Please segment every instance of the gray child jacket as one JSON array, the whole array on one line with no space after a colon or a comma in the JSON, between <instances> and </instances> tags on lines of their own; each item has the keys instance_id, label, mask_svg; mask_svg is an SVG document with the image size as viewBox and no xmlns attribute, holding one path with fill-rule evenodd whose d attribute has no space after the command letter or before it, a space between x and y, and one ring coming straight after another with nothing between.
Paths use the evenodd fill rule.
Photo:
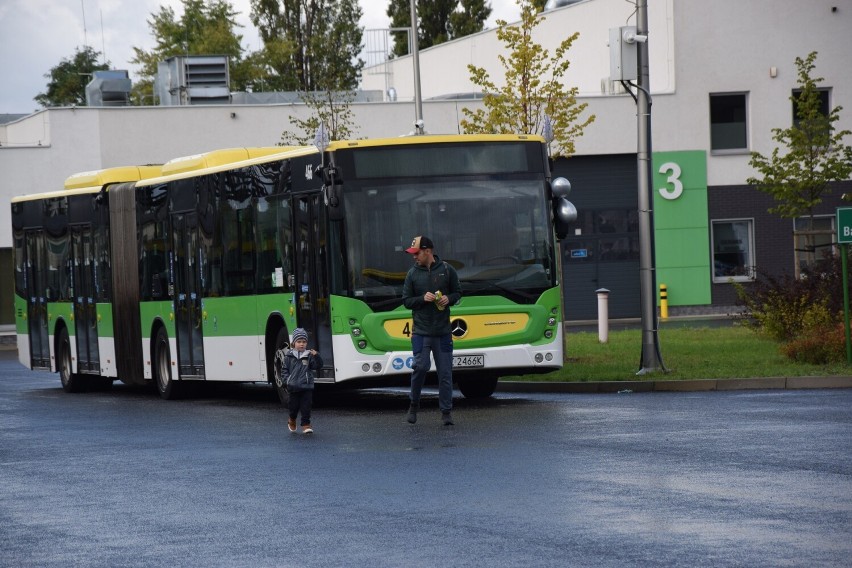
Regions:
<instances>
[{"instance_id":1,"label":"gray child jacket","mask_svg":"<svg viewBox=\"0 0 852 568\"><path fill-rule=\"evenodd\" d=\"M308 390L314 389L316 372L323 367L323 360L319 354L313 355L307 350L300 352L290 349L285 354L282 360L280 372L282 380L289 392Z\"/></svg>"}]
</instances>

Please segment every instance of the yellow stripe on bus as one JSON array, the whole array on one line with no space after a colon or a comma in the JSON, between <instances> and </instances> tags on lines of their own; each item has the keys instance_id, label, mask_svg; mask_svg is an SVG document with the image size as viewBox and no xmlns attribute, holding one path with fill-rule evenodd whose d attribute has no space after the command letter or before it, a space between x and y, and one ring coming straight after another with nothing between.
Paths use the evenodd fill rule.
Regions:
<instances>
[{"instance_id":1,"label":"yellow stripe on bus","mask_svg":"<svg viewBox=\"0 0 852 568\"><path fill-rule=\"evenodd\" d=\"M529 322L529 313L502 313L498 314L451 316L451 320L462 319L467 325L467 333L460 337L454 337L454 341L461 342L497 336L524 330ZM386 333L391 337L401 339L409 339L413 328L413 322L411 318L402 319L386 320L383 325Z\"/></svg>"}]
</instances>

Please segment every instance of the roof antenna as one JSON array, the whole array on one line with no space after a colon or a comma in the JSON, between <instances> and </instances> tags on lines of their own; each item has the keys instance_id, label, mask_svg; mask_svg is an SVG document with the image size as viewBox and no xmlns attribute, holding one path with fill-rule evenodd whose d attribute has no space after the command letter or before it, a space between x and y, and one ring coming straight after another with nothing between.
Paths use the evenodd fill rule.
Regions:
<instances>
[{"instance_id":1,"label":"roof antenna","mask_svg":"<svg viewBox=\"0 0 852 568\"><path fill-rule=\"evenodd\" d=\"M81 7L83 20L84 36L84 47L88 46L87 34L86 23L85 13L84 0L81 0Z\"/></svg>"},{"instance_id":2,"label":"roof antenna","mask_svg":"<svg viewBox=\"0 0 852 568\"><path fill-rule=\"evenodd\" d=\"M107 61L105 49L105 41L103 25L103 18L102 9L100 9L100 19L102 39L102 48L103 64L107 66Z\"/></svg>"}]
</instances>

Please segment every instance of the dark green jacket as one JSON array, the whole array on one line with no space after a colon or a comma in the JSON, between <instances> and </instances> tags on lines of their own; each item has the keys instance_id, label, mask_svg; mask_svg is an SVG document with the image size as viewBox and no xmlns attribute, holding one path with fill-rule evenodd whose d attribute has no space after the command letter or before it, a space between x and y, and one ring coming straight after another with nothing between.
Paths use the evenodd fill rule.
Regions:
<instances>
[{"instance_id":1,"label":"dark green jacket","mask_svg":"<svg viewBox=\"0 0 852 568\"><path fill-rule=\"evenodd\" d=\"M412 310L413 318L413 333L418 335L437 336L450 333L450 307L458 302L461 297L461 290L457 273L453 267L435 256L433 264L428 268L415 264L408 272L405 279L403 289L403 302L405 307ZM426 292L435 293L439 290L445 295L449 297L449 303L446 309L440 311L434 302L426 302L423 298Z\"/></svg>"}]
</instances>

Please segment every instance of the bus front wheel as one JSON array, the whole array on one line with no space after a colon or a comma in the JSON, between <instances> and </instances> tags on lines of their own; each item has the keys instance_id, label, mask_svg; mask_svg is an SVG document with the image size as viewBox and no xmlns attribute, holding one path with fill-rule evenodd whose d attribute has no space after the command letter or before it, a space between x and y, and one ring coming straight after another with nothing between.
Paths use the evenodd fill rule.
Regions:
<instances>
[{"instance_id":1,"label":"bus front wheel","mask_svg":"<svg viewBox=\"0 0 852 568\"><path fill-rule=\"evenodd\" d=\"M83 392L86 386L84 377L73 373L72 359L70 342L67 329L63 328L60 332L57 342L57 365L63 389L67 392L72 393Z\"/></svg>"},{"instance_id":2,"label":"bus front wheel","mask_svg":"<svg viewBox=\"0 0 852 568\"><path fill-rule=\"evenodd\" d=\"M495 392L499 376L479 376L475 377L457 379L459 389L466 398L476 399L489 397Z\"/></svg>"},{"instance_id":3,"label":"bus front wheel","mask_svg":"<svg viewBox=\"0 0 852 568\"><path fill-rule=\"evenodd\" d=\"M280 366L277 358L279 352L283 353L283 351L288 345L288 337L287 330L282 327L277 333L274 345L274 349L270 358L272 363L270 376L273 378L273 384L277 392L281 404L287 407L289 402L289 394L283 381L280 372Z\"/></svg>"},{"instance_id":4,"label":"bus front wheel","mask_svg":"<svg viewBox=\"0 0 852 568\"><path fill-rule=\"evenodd\" d=\"M172 379L170 349L167 332L161 326L158 330L154 343L154 368L155 380L159 394L163 399L170 400L178 398L179 392L179 385Z\"/></svg>"}]
</instances>

